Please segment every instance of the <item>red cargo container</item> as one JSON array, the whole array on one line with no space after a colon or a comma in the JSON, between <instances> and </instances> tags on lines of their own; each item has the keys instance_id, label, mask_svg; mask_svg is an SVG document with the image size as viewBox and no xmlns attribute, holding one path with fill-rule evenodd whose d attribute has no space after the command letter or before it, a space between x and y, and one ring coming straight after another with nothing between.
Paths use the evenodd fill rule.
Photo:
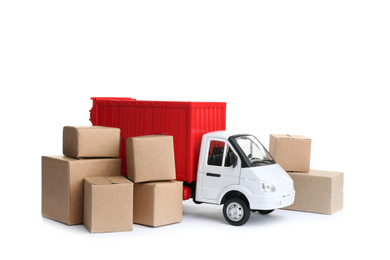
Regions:
<instances>
[{"instance_id":1,"label":"red cargo container","mask_svg":"<svg viewBox=\"0 0 390 260\"><path fill-rule=\"evenodd\" d=\"M144 135L161 134L173 135L176 170L176 179L190 183L196 180L199 155L201 141L203 134L214 131L222 130L226 130L226 103L222 102L179 102L157 101L140 101L130 98L119 98L93 97L93 106L90 112L90 120L93 125L116 127L121 128L121 145L122 175L126 176L125 138Z\"/></svg>"}]
</instances>

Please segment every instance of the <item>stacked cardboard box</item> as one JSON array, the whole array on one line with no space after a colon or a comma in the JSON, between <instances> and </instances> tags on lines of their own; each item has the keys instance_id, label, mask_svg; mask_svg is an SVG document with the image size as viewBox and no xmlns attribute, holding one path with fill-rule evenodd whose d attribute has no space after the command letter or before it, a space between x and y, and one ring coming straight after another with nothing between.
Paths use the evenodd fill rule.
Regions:
<instances>
[{"instance_id":1,"label":"stacked cardboard box","mask_svg":"<svg viewBox=\"0 0 390 260\"><path fill-rule=\"evenodd\" d=\"M133 227L133 183L122 176L113 176L101 177L94 177L86 178L84 184L84 224L91 233L102 232L125 231L131 231Z\"/></svg>"},{"instance_id":2,"label":"stacked cardboard box","mask_svg":"<svg viewBox=\"0 0 390 260\"><path fill-rule=\"evenodd\" d=\"M293 135L280 135L272 134L270 137L269 151L277 163L281 165L284 170L288 172L294 182L294 186L296 191L294 204L284 209L286 209L310 212L326 214L333 214L343 208L343 172L335 172L314 170L310 169L311 139L303 136Z\"/></svg>"},{"instance_id":3,"label":"stacked cardboard box","mask_svg":"<svg viewBox=\"0 0 390 260\"><path fill-rule=\"evenodd\" d=\"M274 134L270 134L270 140L269 151L277 163L286 171L293 171L308 172L310 168L311 139L300 135L292 135Z\"/></svg>"},{"instance_id":4,"label":"stacked cardboard box","mask_svg":"<svg viewBox=\"0 0 390 260\"><path fill-rule=\"evenodd\" d=\"M176 176L175 169L173 142L173 137L165 135L151 135L149 136L141 136L126 139L126 157L128 178L134 182L134 223L155 227L180 222L182 221L182 197L183 183L180 181L175 181Z\"/></svg>"},{"instance_id":5,"label":"stacked cardboard box","mask_svg":"<svg viewBox=\"0 0 390 260\"><path fill-rule=\"evenodd\" d=\"M83 201L84 193L83 186L84 178L95 176L111 176L120 175L120 159L115 158L105 159L77 159L62 155L58 156L42 156L42 216L70 225L79 224L83 224Z\"/></svg>"},{"instance_id":6,"label":"stacked cardboard box","mask_svg":"<svg viewBox=\"0 0 390 260\"><path fill-rule=\"evenodd\" d=\"M66 126L63 130L63 155L57 156L42 156L42 216L70 225L87 223L87 228L92 232L107 232L132 230L132 209L133 183L120 175L121 163L119 156L120 146L120 129L107 127L76 127ZM110 212L100 210L99 202L111 204ZM121 219L114 219L110 217L115 210L122 210ZM86 186L86 197L83 191ZM87 214L83 215L85 207ZM122 185L111 185L115 183ZM111 184L109 188L106 184Z\"/></svg>"}]
</instances>

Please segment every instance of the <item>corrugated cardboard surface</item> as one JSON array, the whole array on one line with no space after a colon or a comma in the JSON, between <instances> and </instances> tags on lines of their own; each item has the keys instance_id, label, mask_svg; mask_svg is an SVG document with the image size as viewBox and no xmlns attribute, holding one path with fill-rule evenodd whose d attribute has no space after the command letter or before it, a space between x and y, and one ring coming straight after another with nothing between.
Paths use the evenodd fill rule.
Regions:
<instances>
[{"instance_id":1,"label":"corrugated cardboard surface","mask_svg":"<svg viewBox=\"0 0 390 260\"><path fill-rule=\"evenodd\" d=\"M288 172L294 182L294 187L296 192L294 204L284 209L286 209L327 214L332 214L342 209L343 207L343 180L344 174L340 172L322 171L316 170L311 170L307 173L303 172Z\"/></svg>"},{"instance_id":2,"label":"corrugated cardboard surface","mask_svg":"<svg viewBox=\"0 0 390 260\"><path fill-rule=\"evenodd\" d=\"M136 183L134 187L134 223L136 223L155 227L180 222L182 221L182 197L183 183L180 181L162 181L160 182Z\"/></svg>"},{"instance_id":3,"label":"corrugated cardboard surface","mask_svg":"<svg viewBox=\"0 0 390 260\"><path fill-rule=\"evenodd\" d=\"M85 179L84 184L84 224L91 233L129 231L133 230L133 183L122 176L108 176L104 177L90 177Z\"/></svg>"},{"instance_id":4,"label":"corrugated cardboard surface","mask_svg":"<svg viewBox=\"0 0 390 260\"><path fill-rule=\"evenodd\" d=\"M285 171L289 171L308 172L310 168L311 139L308 138L301 135L274 134L273 134L271 134L270 137L269 151L272 156L275 160Z\"/></svg>"},{"instance_id":5,"label":"corrugated cardboard surface","mask_svg":"<svg viewBox=\"0 0 390 260\"><path fill-rule=\"evenodd\" d=\"M118 128L107 127L97 126L65 126L63 129L63 153L68 156L76 158L108 157L120 157L120 129Z\"/></svg>"},{"instance_id":6,"label":"corrugated cardboard surface","mask_svg":"<svg viewBox=\"0 0 390 260\"><path fill-rule=\"evenodd\" d=\"M136 183L142 182L166 180L171 180L176 178L173 141L173 137L166 135L152 135L150 136L143 136L126 139L126 151L127 171L129 179L130 179Z\"/></svg>"},{"instance_id":7,"label":"corrugated cardboard surface","mask_svg":"<svg viewBox=\"0 0 390 260\"><path fill-rule=\"evenodd\" d=\"M49 218L71 225L76 224L82 224L83 220L83 182L84 178L94 176L113 176L120 175L120 158L90 159L76 159L62 155L60 156L42 156L42 216Z\"/></svg>"}]
</instances>

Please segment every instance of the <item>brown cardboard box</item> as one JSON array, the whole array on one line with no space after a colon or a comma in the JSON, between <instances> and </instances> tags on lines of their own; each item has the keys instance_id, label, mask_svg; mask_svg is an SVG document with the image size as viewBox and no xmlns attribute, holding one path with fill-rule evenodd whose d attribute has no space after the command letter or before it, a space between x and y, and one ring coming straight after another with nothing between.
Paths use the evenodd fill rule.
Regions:
<instances>
[{"instance_id":1,"label":"brown cardboard box","mask_svg":"<svg viewBox=\"0 0 390 260\"><path fill-rule=\"evenodd\" d=\"M121 164L119 158L93 159L76 159L65 156L42 156L42 216L50 218L69 225L78 224L83 224L83 181L85 177L99 176L111 176L120 175Z\"/></svg>"},{"instance_id":2,"label":"brown cardboard box","mask_svg":"<svg viewBox=\"0 0 390 260\"><path fill-rule=\"evenodd\" d=\"M122 176L107 176L103 177L89 177L84 179L84 213L83 222L87 229L92 233L127 231L132 231L133 227L133 183Z\"/></svg>"},{"instance_id":3,"label":"brown cardboard box","mask_svg":"<svg viewBox=\"0 0 390 260\"><path fill-rule=\"evenodd\" d=\"M118 128L95 126L76 127L70 126L65 126L63 129L63 154L71 157L78 158L107 157L119 157L120 153L120 129Z\"/></svg>"},{"instance_id":4,"label":"brown cardboard box","mask_svg":"<svg viewBox=\"0 0 390 260\"><path fill-rule=\"evenodd\" d=\"M134 187L134 223L136 223L155 227L180 222L182 221L182 199L183 183L180 181L162 181L160 182L136 183Z\"/></svg>"},{"instance_id":5,"label":"brown cardboard box","mask_svg":"<svg viewBox=\"0 0 390 260\"><path fill-rule=\"evenodd\" d=\"M149 136L142 136L126 139L126 152L127 172L128 178L136 183L152 181L171 180L176 178L173 141L173 137L166 135L151 135Z\"/></svg>"},{"instance_id":6,"label":"brown cardboard box","mask_svg":"<svg viewBox=\"0 0 390 260\"><path fill-rule=\"evenodd\" d=\"M308 173L296 172L290 172L288 173L294 181L294 187L296 192L295 196L295 200L293 204L285 209L327 214L332 214L342 209L343 207L343 172L336 172L313 170Z\"/></svg>"},{"instance_id":7,"label":"brown cardboard box","mask_svg":"<svg viewBox=\"0 0 390 260\"><path fill-rule=\"evenodd\" d=\"M310 161L311 143L311 139L300 135L273 134L271 134L270 137L269 151L272 156L277 163L286 171L290 171L307 172L310 170Z\"/></svg>"}]
</instances>

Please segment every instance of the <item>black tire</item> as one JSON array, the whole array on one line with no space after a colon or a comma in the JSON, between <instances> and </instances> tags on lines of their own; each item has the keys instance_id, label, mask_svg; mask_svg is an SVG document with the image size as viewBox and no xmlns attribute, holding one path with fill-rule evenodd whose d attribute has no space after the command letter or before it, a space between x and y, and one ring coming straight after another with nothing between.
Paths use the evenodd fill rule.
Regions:
<instances>
[{"instance_id":1,"label":"black tire","mask_svg":"<svg viewBox=\"0 0 390 260\"><path fill-rule=\"evenodd\" d=\"M270 210L258 210L258 214L259 213L264 215L272 213L274 210L274 209Z\"/></svg>"},{"instance_id":2,"label":"black tire","mask_svg":"<svg viewBox=\"0 0 390 260\"><path fill-rule=\"evenodd\" d=\"M226 221L230 224L235 226L239 226L243 225L249 220L251 211L250 210L249 205L244 201L239 198L236 198L232 197L234 198L229 198L225 203L223 209L223 214Z\"/></svg>"}]
</instances>

